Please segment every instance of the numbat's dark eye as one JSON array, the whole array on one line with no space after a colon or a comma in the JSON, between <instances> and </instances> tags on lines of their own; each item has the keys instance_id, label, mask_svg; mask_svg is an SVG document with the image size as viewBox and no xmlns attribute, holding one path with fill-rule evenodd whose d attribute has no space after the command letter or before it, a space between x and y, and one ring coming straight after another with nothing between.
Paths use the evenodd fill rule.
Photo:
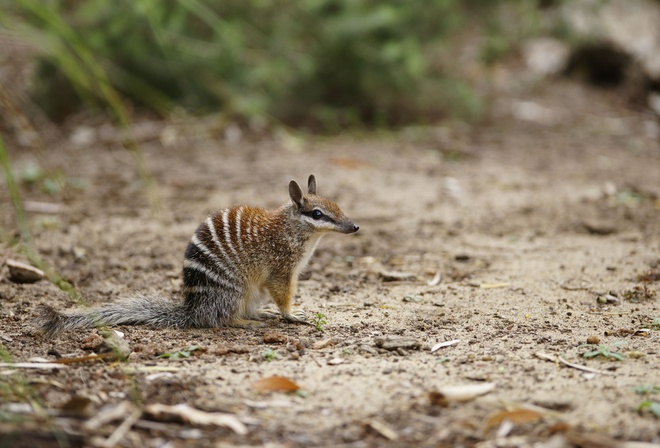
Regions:
<instances>
[{"instance_id":1,"label":"numbat's dark eye","mask_svg":"<svg viewBox=\"0 0 660 448\"><path fill-rule=\"evenodd\" d=\"M312 213L312 217L315 219L321 219L323 217L323 213L319 210L314 210Z\"/></svg>"}]
</instances>

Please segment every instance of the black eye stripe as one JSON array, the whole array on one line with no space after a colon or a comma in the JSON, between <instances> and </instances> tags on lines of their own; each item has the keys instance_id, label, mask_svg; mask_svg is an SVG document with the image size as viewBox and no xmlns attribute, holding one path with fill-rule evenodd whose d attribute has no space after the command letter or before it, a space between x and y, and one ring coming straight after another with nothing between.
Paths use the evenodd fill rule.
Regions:
<instances>
[{"instance_id":1,"label":"black eye stripe","mask_svg":"<svg viewBox=\"0 0 660 448\"><path fill-rule=\"evenodd\" d=\"M307 216L315 220L319 220L331 222L335 222L332 218L321 211L317 209L313 209L315 210L308 211L304 211L300 214ZM315 211L321 213L321 215L316 217L314 215Z\"/></svg>"}]
</instances>

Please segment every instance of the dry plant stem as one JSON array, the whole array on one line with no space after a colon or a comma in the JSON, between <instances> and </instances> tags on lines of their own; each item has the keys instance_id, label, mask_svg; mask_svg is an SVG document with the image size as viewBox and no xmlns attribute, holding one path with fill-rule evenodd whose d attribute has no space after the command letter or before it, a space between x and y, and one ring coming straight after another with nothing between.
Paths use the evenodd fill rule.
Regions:
<instances>
[{"instance_id":1,"label":"dry plant stem","mask_svg":"<svg viewBox=\"0 0 660 448\"><path fill-rule=\"evenodd\" d=\"M136 165L136 169L146 189L151 208L156 218L162 221L164 208L153 176L147 166L139 145L131 133L131 118L118 93L112 86L107 75L85 44L68 24L51 9L43 6L42 2L31 0L20 0L21 6L41 20L67 44L57 55L58 64L75 87L83 94L95 95L108 105L118 123L127 134L124 140L123 145L132 155Z\"/></svg>"},{"instance_id":2,"label":"dry plant stem","mask_svg":"<svg viewBox=\"0 0 660 448\"><path fill-rule=\"evenodd\" d=\"M106 359L117 360L117 355L114 351L112 352L99 354L97 355L89 355L80 357L72 358L63 358L52 361L57 364L70 364L89 361L98 360L102 360Z\"/></svg>"},{"instance_id":3,"label":"dry plant stem","mask_svg":"<svg viewBox=\"0 0 660 448\"><path fill-rule=\"evenodd\" d=\"M22 246L28 259L37 267L46 273L47 278L64 292L75 302L79 304L85 304L84 300L71 284L49 266L41 257L33 244L29 228L17 184L13 175L11 168L11 163L2 139L0 136L0 163L3 169L5 179L12 202L18 227L21 237Z\"/></svg>"},{"instance_id":4,"label":"dry plant stem","mask_svg":"<svg viewBox=\"0 0 660 448\"><path fill-rule=\"evenodd\" d=\"M538 352L535 354L538 358L553 362L558 365L560 363L572 368L586 372L590 373L594 373L607 375L611 375L613 373L595 369L582 365L570 362L560 356L556 357L542 352Z\"/></svg>"},{"instance_id":5,"label":"dry plant stem","mask_svg":"<svg viewBox=\"0 0 660 448\"><path fill-rule=\"evenodd\" d=\"M83 428L88 431L95 431L114 420L118 420L131 411L135 411L136 409L132 403L127 400L108 410L103 410L83 424Z\"/></svg>"},{"instance_id":6,"label":"dry plant stem","mask_svg":"<svg viewBox=\"0 0 660 448\"><path fill-rule=\"evenodd\" d=\"M63 368L67 366L57 363L36 363L28 362L20 363L8 362L0 363L0 367L22 368L27 369L51 370Z\"/></svg>"},{"instance_id":7,"label":"dry plant stem","mask_svg":"<svg viewBox=\"0 0 660 448\"><path fill-rule=\"evenodd\" d=\"M142 414L142 409L135 409L115 430L108 439L107 438L101 446L108 447L114 447L124 436L130 429L139 419Z\"/></svg>"},{"instance_id":8,"label":"dry plant stem","mask_svg":"<svg viewBox=\"0 0 660 448\"><path fill-rule=\"evenodd\" d=\"M15 213L17 223L21 237L24 243L28 248L33 250L31 243L31 238L24 209L22 204L18 187L14 178L9 159L2 137L0 135L0 163L3 169L5 179Z\"/></svg>"}]
</instances>

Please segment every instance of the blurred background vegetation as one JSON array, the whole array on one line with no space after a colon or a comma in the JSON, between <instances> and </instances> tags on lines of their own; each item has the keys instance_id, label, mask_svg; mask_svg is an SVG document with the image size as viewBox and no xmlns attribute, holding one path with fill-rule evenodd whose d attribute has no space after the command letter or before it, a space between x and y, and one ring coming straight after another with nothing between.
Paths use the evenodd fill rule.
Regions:
<instances>
[{"instance_id":1,"label":"blurred background vegetation","mask_svg":"<svg viewBox=\"0 0 660 448\"><path fill-rule=\"evenodd\" d=\"M293 126L331 132L353 125L391 126L452 116L468 120L480 118L484 105L472 82L457 68L455 47L450 44L471 27L487 37L479 50L485 64L503 56L522 35L532 35L539 26L539 9L549 2L516 0L486 1L435 0L417 1L337 0L218 0L1 0L0 20L6 31L27 41L34 62L29 81L31 97L52 121L60 121L82 109L108 111L120 122L127 120L126 108L143 110L166 117L178 111L188 114L221 113L235 120L271 120Z\"/></svg>"}]
</instances>

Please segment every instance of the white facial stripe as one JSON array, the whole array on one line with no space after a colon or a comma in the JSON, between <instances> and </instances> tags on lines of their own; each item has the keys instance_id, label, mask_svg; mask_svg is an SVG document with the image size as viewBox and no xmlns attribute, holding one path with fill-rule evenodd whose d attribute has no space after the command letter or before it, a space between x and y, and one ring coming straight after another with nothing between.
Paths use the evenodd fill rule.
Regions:
<instances>
[{"instance_id":1,"label":"white facial stripe","mask_svg":"<svg viewBox=\"0 0 660 448\"><path fill-rule=\"evenodd\" d=\"M337 227L332 223L328 221L320 219L316 220L310 217L305 215L301 215L301 219L313 225L316 229L323 230L336 230Z\"/></svg>"}]
</instances>

